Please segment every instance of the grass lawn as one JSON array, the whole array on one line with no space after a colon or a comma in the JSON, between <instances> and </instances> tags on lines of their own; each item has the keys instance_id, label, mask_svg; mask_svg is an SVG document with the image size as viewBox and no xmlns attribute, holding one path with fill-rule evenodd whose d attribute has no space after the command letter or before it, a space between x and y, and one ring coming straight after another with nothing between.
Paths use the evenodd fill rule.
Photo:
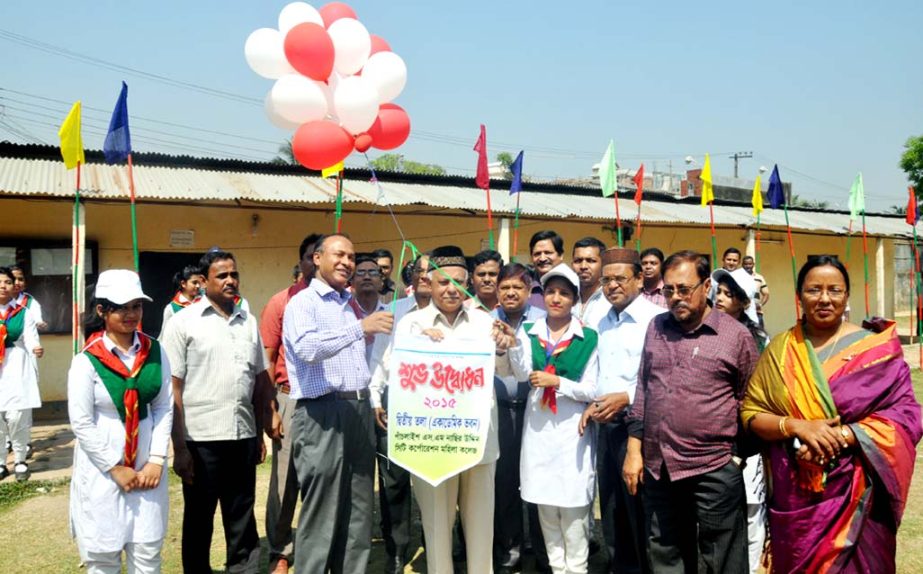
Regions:
<instances>
[{"instance_id":1,"label":"grass lawn","mask_svg":"<svg viewBox=\"0 0 923 574\"><path fill-rule=\"evenodd\" d=\"M68 517L68 486L64 482L18 485L9 479L0 486L0 518L3 526L0 530L0 572L17 572L84 573L80 567L77 549L69 534ZM915 479L912 484L907 507L898 537L897 550L898 572L902 574L918 574L923 563L923 452L917 455ZM180 483L171 472L170 490L171 494L170 526L163 552L165 573L178 573L182 571L180 559L180 546L182 515L182 496ZM256 512L258 531L264 537L265 496L269 481L269 463L258 467ZM216 517L215 533L212 549L212 567L220 568L224 562L224 543L220 517ZM368 572L377 574L383 570L384 546L377 537L373 542L372 557ZM917 369L913 374L914 388L918 398L923 398L923 373ZM416 559L407 572L425 572L425 563L418 550ZM590 564L590 572L602 572L600 556L596 555ZM266 572L265 538L261 538L264 545L264 561L261 572ZM414 528L418 534L420 529L418 523ZM377 514L372 524L378 525Z\"/></svg>"}]
</instances>

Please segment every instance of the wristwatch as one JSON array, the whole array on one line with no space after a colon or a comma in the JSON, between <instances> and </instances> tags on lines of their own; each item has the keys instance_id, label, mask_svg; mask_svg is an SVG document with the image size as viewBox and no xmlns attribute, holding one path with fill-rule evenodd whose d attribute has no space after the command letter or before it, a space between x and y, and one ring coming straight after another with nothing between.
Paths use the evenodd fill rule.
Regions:
<instances>
[{"instance_id":1,"label":"wristwatch","mask_svg":"<svg viewBox=\"0 0 923 574\"><path fill-rule=\"evenodd\" d=\"M158 465L163 466L164 466L165 461L165 457L156 455L150 455L147 462Z\"/></svg>"}]
</instances>

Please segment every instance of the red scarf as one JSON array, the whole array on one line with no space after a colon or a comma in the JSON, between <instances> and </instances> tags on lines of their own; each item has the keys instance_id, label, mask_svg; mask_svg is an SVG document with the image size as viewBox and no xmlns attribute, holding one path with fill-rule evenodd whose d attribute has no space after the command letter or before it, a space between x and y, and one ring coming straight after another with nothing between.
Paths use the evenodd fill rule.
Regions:
<instances>
[{"instance_id":1,"label":"red scarf","mask_svg":"<svg viewBox=\"0 0 923 574\"><path fill-rule=\"evenodd\" d=\"M544 340L539 335L539 340L545 350L546 356L546 364L543 370L547 373L556 374L556 369L551 358L565 351L573 339L573 337L565 341L561 341L554 345L549 341ZM548 406L552 413L557 414L556 388L552 387L544 387L541 402L542 408Z\"/></svg>"},{"instance_id":2,"label":"red scarf","mask_svg":"<svg viewBox=\"0 0 923 574\"><path fill-rule=\"evenodd\" d=\"M5 311L0 311L0 365L2 365L5 359L6 340L8 335L7 323L14 317L25 310L24 306L15 304Z\"/></svg>"},{"instance_id":3,"label":"red scarf","mask_svg":"<svg viewBox=\"0 0 923 574\"><path fill-rule=\"evenodd\" d=\"M112 352L107 349L103 340L103 332L99 331L91 335L84 350L100 361L105 366L125 379L137 377L148 357L151 347L151 341L146 334L139 332L140 350L136 355L131 372L127 369L122 361ZM126 388L123 396L125 411L125 434L124 465L133 469L136 461L138 449L139 417L138 388Z\"/></svg>"}]
</instances>

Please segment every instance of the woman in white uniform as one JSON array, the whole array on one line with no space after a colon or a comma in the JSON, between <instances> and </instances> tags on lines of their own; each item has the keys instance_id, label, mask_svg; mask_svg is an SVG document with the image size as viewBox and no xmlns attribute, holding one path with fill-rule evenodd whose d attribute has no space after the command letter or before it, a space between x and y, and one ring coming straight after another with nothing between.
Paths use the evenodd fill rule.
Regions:
<instances>
[{"instance_id":1,"label":"woman in white uniform","mask_svg":"<svg viewBox=\"0 0 923 574\"><path fill-rule=\"evenodd\" d=\"M159 573L161 568L161 550L167 526L168 502L166 458L172 423L173 404L171 374L166 355L157 341L137 330L142 318L142 302L152 300L143 293L138 275L130 270L109 270L100 274L96 288L96 297L85 321L88 345L73 360L68 377L68 408L71 425L77 439L71 485L70 516L71 526L88 574L120 573L123 551L129 574Z\"/></svg>"},{"instance_id":2,"label":"woman in white uniform","mask_svg":"<svg viewBox=\"0 0 923 574\"><path fill-rule=\"evenodd\" d=\"M579 433L578 426L585 408L596 397L597 333L571 314L575 301L579 300L579 279L570 267L561 263L542 277L547 316L524 326L517 333L517 345L508 351L510 366L518 380L529 380L532 386L526 409L520 465L522 499L538 505L539 518L550 565L555 574L586 573L590 535L588 519L595 491L595 432Z\"/></svg>"},{"instance_id":3,"label":"woman in white uniform","mask_svg":"<svg viewBox=\"0 0 923 574\"><path fill-rule=\"evenodd\" d=\"M168 304L164 307L161 329L161 335L165 330L166 326L169 321L175 314L199 299L201 290L204 286L205 282L205 278L198 266L194 266L190 265L185 267L182 272L177 272L173 278L173 284L174 296Z\"/></svg>"},{"instance_id":4,"label":"woman in white uniform","mask_svg":"<svg viewBox=\"0 0 923 574\"><path fill-rule=\"evenodd\" d=\"M15 302L14 275L9 267L0 267L0 446L10 442L14 458L14 470L17 480L24 480L28 478L27 450L30 439L32 419L32 409L40 407L41 403L33 357L41 356L42 352L35 320L27 308ZM6 465L5 454L0 470L0 480L7 477L10 473Z\"/></svg>"}]
</instances>

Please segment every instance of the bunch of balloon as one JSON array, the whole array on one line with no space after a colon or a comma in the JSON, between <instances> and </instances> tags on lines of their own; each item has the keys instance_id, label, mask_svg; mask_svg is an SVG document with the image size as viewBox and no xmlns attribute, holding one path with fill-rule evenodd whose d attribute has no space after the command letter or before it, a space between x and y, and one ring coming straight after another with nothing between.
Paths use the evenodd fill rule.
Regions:
<instances>
[{"instance_id":1,"label":"bunch of balloon","mask_svg":"<svg viewBox=\"0 0 923 574\"><path fill-rule=\"evenodd\" d=\"M407 66L384 39L369 33L352 8L341 2L329 3L318 10L305 2L293 2L284 7L279 14L278 29L260 28L249 35L244 48L246 60L255 73L276 81L265 98L265 111L271 122L278 127L295 131L292 141L293 154L298 162L309 169L320 170L333 166L344 160L354 150L364 154L370 147L385 150L395 149L405 142L410 132L410 119L406 112L392 101L402 92L407 80Z\"/></svg>"}]
</instances>

